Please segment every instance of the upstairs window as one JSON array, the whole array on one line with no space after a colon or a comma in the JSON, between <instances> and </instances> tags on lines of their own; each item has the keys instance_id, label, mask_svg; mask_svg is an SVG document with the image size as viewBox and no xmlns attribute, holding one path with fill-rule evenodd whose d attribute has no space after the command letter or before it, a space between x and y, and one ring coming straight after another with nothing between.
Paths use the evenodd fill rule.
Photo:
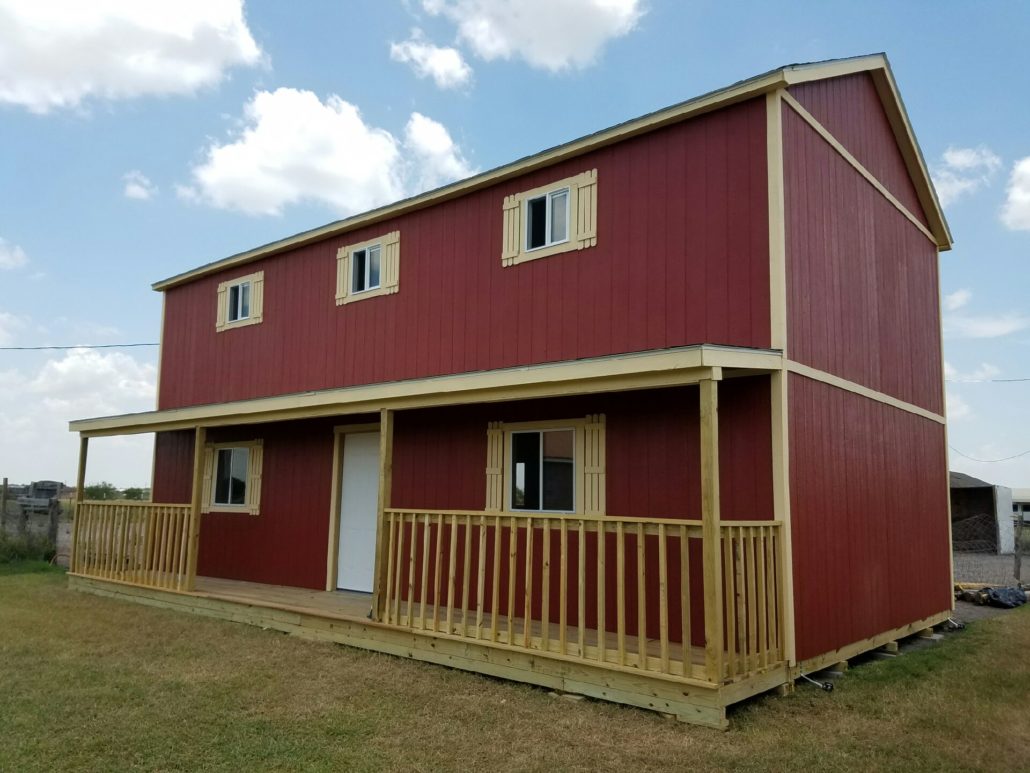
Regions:
<instances>
[{"instance_id":1,"label":"upstairs window","mask_svg":"<svg viewBox=\"0 0 1030 773\"><path fill-rule=\"evenodd\" d=\"M352 271L350 293L359 293L380 288L381 260L381 244L375 244L351 253Z\"/></svg>"},{"instance_id":2,"label":"upstairs window","mask_svg":"<svg viewBox=\"0 0 1030 773\"><path fill-rule=\"evenodd\" d=\"M228 322L234 322L249 318L250 314L250 300L251 284L248 280L229 287L228 310Z\"/></svg>"},{"instance_id":3,"label":"upstairs window","mask_svg":"<svg viewBox=\"0 0 1030 773\"><path fill-rule=\"evenodd\" d=\"M591 170L534 189L507 196L503 201L502 265L507 267L561 253L597 246L597 170Z\"/></svg>"},{"instance_id":4,"label":"upstairs window","mask_svg":"<svg viewBox=\"0 0 1030 773\"><path fill-rule=\"evenodd\" d=\"M217 296L216 331L221 332L234 328L260 323L263 318L263 287L264 283L263 270L248 275L236 277L218 284Z\"/></svg>"},{"instance_id":5,"label":"upstairs window","mask_svg":"<svg viewBox=\"0 0 1030 773\"><path fill-rule=\"evenodd\" d=\"M528 199L525 206L526 236L526 249L531 250L550 246L568 241L568 223L569 189L563 188L544 195Z\"/></svg>"},{"instance_id":6,"label":"upstairs window","mask_svg":"<svg viewBox=\"0 0 1030 773\"><path fill-rule=\"evenodd\" d=\"M396 231L356 244L341 247L337 253L337 278L336 301L338 305L399 292L400 233Z\"/></svg>"}]
</instances>

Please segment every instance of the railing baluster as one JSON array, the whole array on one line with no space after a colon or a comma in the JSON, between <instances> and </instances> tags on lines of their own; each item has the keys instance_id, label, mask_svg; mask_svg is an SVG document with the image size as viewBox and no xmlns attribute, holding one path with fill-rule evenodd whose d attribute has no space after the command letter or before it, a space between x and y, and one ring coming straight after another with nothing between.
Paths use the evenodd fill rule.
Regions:
<instances>
[{"instance_id":1,"label":"railing baluster","mask_svg":"<svg viewBox=\"0 0 1030 773\"><path fill-rule=\"evenodd\" d=\"M749 653L748 658L748 671L757 670L758 656L757 615L757 593L755 544L754 527L746 527L747 539L745 546L747 577L748 644Z\"/></svg>"},{"instance_id":2,"label":"railing baluster","mask_svg":"<svg viewBox=\"0 0 1030 773\"><path fill-rule=\"evenodd\" d=\"M563 518L560 522L560 566L559 589L559 652L564 655L567 651L567 630L568 608L567 580L568 570L568 543L567 520Z\"/></svg>"},{"instance_id":3,"label":"railing baluster","mask_svg":"<svg viewBox=\"0 0 1030 773\"><path fill-rule=\"evenodd\" d=\"M407 627L414 628L414 603L415 588L414 583L416 559L417 515L418 514L411 514L410 534L409 543L408 580L407 587Z\"/></svg>"},{"instance_id":4,"label":"railing baluster","mask_svg":"<svg viewBox=\"0 0 1030 773\"><path fill-rule=\"evenodd\" d=\"M434 554L434 575L433 596L434 602L433 625L433 631L438 631L440 627L441 580L443 559L442 546L442 538L444 523L444 516L441 512L437 517Z\"/></svg>"},{"instance_id":5,"label":"railing baluster","mask_svg":"<svg viewBox=\"0 0 1030 773\"><path fill-rule=\"evenodd\" d=\"M669 635L668 626L668 592L667 581L668 575L667 556L666 529L665 525L660 523L658 527L658 545L659 553L658 558L659 614L659 630L661 669L663 673L670 673Z\"/></svg>"},{"instance_id":6,"label":"railing baluster","mask_svg":"<svg viewBox=\"0 0 1030 773\"><path fill-rule=\"evenodd\" d=\"M514 602L517 565L516 561L518 537L518 526L516 517L512 516L510 520L508 575L507 620L507 643L510 645L514 643Z\"/></svg>"},{"instance_id":7,"label":"railing baluster","mask_svg":"<svg viewBox=\"0 0 1030 773\"><path fill-rule=\"evenodd\" d=\"M757 582L756 597L758 606L757 613L758 626L757 635L759 651L759 666L764 669L768 666L769 645L768 634L767 605L766 601L767 591L766 565L765 560L768 531L766 527L758 527L758 542L756 552L756 578Z\"/></svg>"},{"instance_id":8,"label":"railing baluster","mask_svg":"<svg viewBox=\"0 0 1030 773\"><path fill-rule=\"evenodd\" d=\"M550 535L552 522L550 518L544 518L543 523L541 569L541 648L545 651L550 651L550 572L551 550Z\"/></svg>"},{"instance_id":9,"label":"railing baluster","mask_svg":"<svg viewBox=\"0 0 1030 773\"><path fill-rule=\"evenodd\" d=\"M606 583L605 561L606 545L606 530L604 521L597 521L597 559L596 563L597 585L596 595L597 605L597 659L603 663L606 659L606 601L605 597Z\"/></svg>"},{"instance_id":10,"label":"railing baluster","mask_svg":"<svg viewBox=\"0 0 1030 773\"><path fill-rule=\"evenodd\" d=\"M457 515L451 515L449 522L449 541L448 585L447 594L446 627L446 633L450 634L453 633L452 623L453 617L455 587L457 532L456 534Z\"/></svg>"},{"instance_id":11,"label":"railing baluster","mask_svg":"<svg viewBox=\"0 0 1030 773\"><path fill-rule=\"evenodd\" d=\"M524 589L523 645L526 649L530 647L532 632L533 556L534 528L531 520L527 520L526 525L525 574Z\"/></svg>"},{"instance_id":12,"label":"railing baluster","mask_svg":"<svg viewBox=\"0 0 1030 773\"><path fill-rule=\"evenodd\" d=\"M722 542L724 587L723 597L724 607L724 616L726 631L726 649L727 653L726 664L727 674L732 677L737 673L736 651L735 610L734 568L731 529L727 527L722 527L720 541Z\"/></svg>"},{"instance_id":13,"label":"railing baluster","mask_svg":"<svg viewBox=\"0 0 1030 773\"><path fill-rule=\"evenodd\" d=\"M679 526L680 575L680 610L681 632L681 657L684 676L691 676L693 671L691 632L690 583L689 548L688 530L686 526Z\"/></svg>"},{"instance_id":14,"label":"railing baluster","mask_svg":"<svg viewBox=\"0 0 1030 773\"><path fill-rule=\"evenodd\" d=\"M586 655L586 556L585 521L580 518L579 522L577 539L578 543L578 557L577 566L578 588L577 604L578 618L578 638L579 656L584 659Z\"/></svg>"},{"instance_id":15,"label":"railing baluster","mask_svg":"<svg viewBox=\"0 0 1030 773\"><path fill-rule=\"evenodd\" d=\"M736 588L737 640L738 666L741 672L746 673L748 669L746 629L746 613L745 604L746 590L743 527L737 527L737 536L734 542L734 553L736 561Z\"/></svg>"},{"instance_id":16,"label":"railing baluster","mask_svg":"<svg viewBox=\"0 0 1030 773\"><path fill-rule=\"evenodd\" d=\"M638 523L636 540L637 566L637 629L639 668L646 669L648 661L647 656L646 605L646 579L645 575L646 545L643 523Z\"/></svg>"},{"instance_id":17,"label":"railing baluster","mask_svg":"<svg viewBox=\"0 0 1030 773\"><path fill-rule=\"evenodd\" d=\"M476 639L481 639L484 616L484 604L487 542L486 515L482 515L479 524L478 559L476 607Z\"/></svg>"},{"instance_id":18,"label":"railing baluster","mask_svg":"<svg viewBox=\"0 0 1030 773\"><path fill-rule=\"evenodd\" d=\"M626 627L625 614L625 534L623 522L619 521L616 525L616 540L617 582L616 588L617 596L617 664L624 667L626 661L625 642Z\"/></svg>"},{"instance_id":19,"label":"railing baluster","mask_svg":"<svg viewBox=\"0 0 1030 773\"><path fill-rule=\"evenodd\" d=\"M462 637L468 637L468 618L470 602L469 594L471 569L471 515L466 515L464 526L463 567L462 590Z\"/></svg>"},{"instance_id":20,"label":"railing baluster","mask_svg":"<svg viewBox=\"0 0 1030 773\"><path fill-rule=\"evenodd\" d=\"M500 614L500 578L502 533L503 529L501 515L493 516L494 523L493 530L493 555L491 585L491 630L490 638L493 642L498 640L498 629Z\"/></svg>"},{"instance_id":21,"label":"railing baluster","mask_svg":"<svg viewBox=\"0 0 1030 773\"><path fill-rule=\"evenodd\" d=\"M426 612L428 588L429 549L430 543L430 514L425 512L424 517L422 535L422 561L420 591L420 606L419 621L421 630L426 630Z\"/></svg>"}]
</instances>

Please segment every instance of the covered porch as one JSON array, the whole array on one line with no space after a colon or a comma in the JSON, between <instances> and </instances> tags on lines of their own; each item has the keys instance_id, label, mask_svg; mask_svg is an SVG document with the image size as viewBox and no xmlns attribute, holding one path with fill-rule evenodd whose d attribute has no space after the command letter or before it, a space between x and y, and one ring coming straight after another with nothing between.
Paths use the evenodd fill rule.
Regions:
<instances>
[{"instance_id":1,"label":"covered porch","mask_svg":"<svg viewBox=\"0 0 1030 773\"><path fill-rule=\"evenodd\" d=\"M198 570L207 433L233 420L194 422L192 501L174 503L78 502L71 572L76 587L313 636L654 709L702 724L724 727L726 705L790 681L789 542L775 509L723 519L720 492L719 394L723 378L767 373L774 406L779 371L703 364L663 373L662 386L695 386L699 441L700 509L695 518L594 513L525 512L504 507L479 509L398 507L393 503L394 432L398 416L417 406L379 405L379 466L373 580L370 594L335 590L340 494L339 458L334 459L324 591L204 576ZM591 387L618 392L647 385L606 372ZM83 432L79 491L84 481L90 431ZM364 402L348 408L366 418L371 407ZM585 450L587 456L605 453L603 444ZM336 436L334 456L342 454L341 435ZM553 393L570 397L567 383Z\"/></svg>"}]
</instances>

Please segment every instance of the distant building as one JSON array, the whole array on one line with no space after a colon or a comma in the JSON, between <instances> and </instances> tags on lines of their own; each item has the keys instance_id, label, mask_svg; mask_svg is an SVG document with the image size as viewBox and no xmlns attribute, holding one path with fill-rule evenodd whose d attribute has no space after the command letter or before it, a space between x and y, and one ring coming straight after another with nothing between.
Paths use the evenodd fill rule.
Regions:
<instances>
[{"instance_id":1,"label":"distant building","mask_svg":"<svg viewBox=\"0 0 1030 773\"><path fill-rule=\"evenodd\" d=\"M1012 500L1012 509L1014 516L1021 515L1024 523L1030 523L1030 488L1011 488Z\"/></svg>"},{"instance_id":2,"label":"distant building","mask_svg":"<svg viewBox=\"0 0 1030 773\"><path fill-rule=\"evenodd\" d=\"M1003 486L992 484L959 472L950 472L950 490L953 549L957 552L971 552L1009 554L1014 552L1015 543L1013 518L1014 504L1013 490ZM1030 496L1026 510L1030 513ZM1030 490L1020 490L1029 495Z\"/></svg>"}]
</instances>

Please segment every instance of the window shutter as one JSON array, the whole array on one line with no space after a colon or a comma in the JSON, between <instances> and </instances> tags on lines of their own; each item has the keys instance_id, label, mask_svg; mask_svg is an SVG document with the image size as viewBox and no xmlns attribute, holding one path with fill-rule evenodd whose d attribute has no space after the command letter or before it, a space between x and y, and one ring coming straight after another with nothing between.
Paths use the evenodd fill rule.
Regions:
<instances>
[{"instance_id":1,"label":"window shutter","mask_svg":"<svg viewBox=\"0 0 1030 773\"><path fill-rule=\"evenodd\" d=\"M597 169L576 176L576 195L573 199L575 206L574 220L575 224L575 239L578 249L595 246L597 241Z\"/></svg>"},{"instance_id":2,"label":"window shutter","mask_svg":"<svg viewBox=\"0 0 1030 773\"><path fill-rule=\"evenodd\" d=\"M488 424L487 439L488 452L486 470L486 501L485 510L493 512L503 511L504 492L503 488L504 442L503 426L501 422L493 422Z\"/></svg>"},{"instance_id":3,"label":"window shutter","mask_svg":"<svg viewBox=\"0 0 1030 773\"><path fill-rule=\"evenodd\" d=\"M226 326L228 310L228 287L227 283L223 283L218 286L217 302L216 325L216 331L222 331Z\"/></svg>"},{"instance_id":4,"label":"window shutter","mask_svg":"<svg viewBox=\"0 0 1030 773\"><path fill-rule=\"evenodd\" d=\"M396 293L399 289L399 231L394 231L384 237L382 242L383 254L383 280L381 284L385 293Z\"/></svg>"},{"instance_id":5,"label":"window shutter","mask_svg":"<svg viewBox=\"0 0 1030 773\"><path fill-rule=\"evenodd\" d=\"M205 512L209 511L213 500L212 489L212 481L214 474L214 449L209 447L204 450L204 466L201 505L201 512Z\"/></svg>"},{"instance_id":6,"label":"window shutter","mask_svg":"<svg viewBox=\"0 0 1030 773\"><path fill-rule=\"evenodd\" d=\"M503 207L503 231L502 254L502 266L508 266L513 265L520 252L521 244L521 198L515 195L505 197Z\"/></svg>"},{"instance_id":7,"label":"window shutter","mask_svg":"<svg viewBox=\"0 0 1030 773\"><path fill-rule=\"evenodd\" d=\"M337 275L336 298L336 304L341 305L345 302L349 288L349 274L348 270L349 262L350 246L340 247L337 253Z\"/></svg>"},{"instance_id":8,"label":"window shutter","mask_svg":"<svg viewBox=\"0 0 1030 773\"><path fill-rule=\"evenodd\" d=\"M255 323L263 321L263 289L264 281L263 271L257 273L251 281L250 317Z\"/></svg>"},{"instance_id":9,"label":"window shutter","mask_svg":"<svg viewBox=\"0 0 1030 773\"><path fill-rule=\"evenodd\" d=\"M262 477L263 455L263 446L262 441L256 441L249 449L249 463L247 487L247 501L249 512L254 515L260 514L260 504Z\"/></svg>"},{"instance_id":10,"label":"window shutter","mask_svg":"<svg viewBox=\"0 0 1030 773\"><path fill-rule=\"evenodd\" d=\"M606 483L605 414L588 415L584 428L584 498L583 511L585 515L604 515L606 507Z\"/></svg>"}]
</instances>

